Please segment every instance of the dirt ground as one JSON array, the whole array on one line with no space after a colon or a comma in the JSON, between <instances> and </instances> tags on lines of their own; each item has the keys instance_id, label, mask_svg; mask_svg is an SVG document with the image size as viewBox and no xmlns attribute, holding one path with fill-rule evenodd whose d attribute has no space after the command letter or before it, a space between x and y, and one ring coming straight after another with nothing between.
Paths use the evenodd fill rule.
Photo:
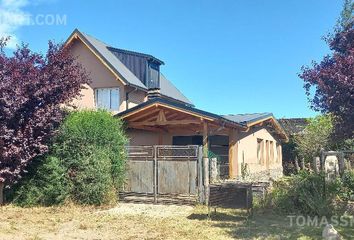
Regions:
<instances>
[{"instance_id":1,"label":"dirt ground","mask_svg":"<svg viewBox=\"0 0 354 240\"><path fill-rule=\"evenodd\" d=\"M283 216L277 216L272 213L256 213L250 218L245 211L220 209L208 219L207 208L200 206L195 207L187 206L140 204L122 203L113 208L102 208L71 206L53 207L24 208L16 207L11 205L0 207L0 240L15 239L87 239L91 240L98 239L207 239L219 240L230 239L320 239L322 228L298 228L289 226L289 219ZM350 236L354 236L354 229L337 229L343 233L344 239L350 239Z\"/></svg>"}]
</instances>

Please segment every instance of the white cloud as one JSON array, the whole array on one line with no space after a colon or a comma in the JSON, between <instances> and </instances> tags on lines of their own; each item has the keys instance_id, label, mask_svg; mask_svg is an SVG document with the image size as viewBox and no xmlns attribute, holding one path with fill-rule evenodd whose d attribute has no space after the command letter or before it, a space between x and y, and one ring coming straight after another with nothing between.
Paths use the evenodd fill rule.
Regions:
<instances>
[{"instance_id":1,"label":"white cloud","mask_svg":"<svg viewBox=\"0 0 354 240\"><path fill-rule=\"evenodd\" d=\"M28 25L29 13L22 9L30 4L28 0L0 0L0 38L5 37L11 37L7 44L7 48L16 48L16 46L19 42L18 38L15 33L21 26Z\"/></svg>"}]
</instances>

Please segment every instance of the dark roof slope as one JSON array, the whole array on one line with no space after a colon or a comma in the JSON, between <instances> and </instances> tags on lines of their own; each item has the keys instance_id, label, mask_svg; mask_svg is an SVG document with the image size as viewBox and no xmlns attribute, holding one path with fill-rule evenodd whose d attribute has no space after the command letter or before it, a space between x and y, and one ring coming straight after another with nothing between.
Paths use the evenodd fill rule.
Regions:
<instances>
[{"instance_id":1,"label":"dark roof slope","mask_svg":"<svg viewBox=\"0 0 354 240\"><path fill-rule=\"evenodd\" d=\"M277 120L288 135L298 134L302 133L305 128L308 124L308 122L306 118L290 118L288 119L285 118Z\"/></svg>"},{"instance_id":2,"label":"dark roof slope","mask_svg":"<svg viewBox=\"0 0 354 240\"><path fill-rule=\"evenodd\" d=\"M223 117L232 121L247 125L257 121L260 120L270 117L274 117L272 113L253 113L251 114L237 114L223 115Z\"/></svg>"},{"instance_id":3,"label":"dark roof slope","mask_svg":"<svg viewBox=\"0 0 354 240\"><path fill-rule=\"evenodd\" d=\"M108 47L110 48L108 49L114 53L122 53L126 54L133 55L145 58L151 60L152 60L162 65L165 63L161 60L151 55L143 53L141 53L133 51L122 49L112 47Z\"/></svg>"}]
</instances>

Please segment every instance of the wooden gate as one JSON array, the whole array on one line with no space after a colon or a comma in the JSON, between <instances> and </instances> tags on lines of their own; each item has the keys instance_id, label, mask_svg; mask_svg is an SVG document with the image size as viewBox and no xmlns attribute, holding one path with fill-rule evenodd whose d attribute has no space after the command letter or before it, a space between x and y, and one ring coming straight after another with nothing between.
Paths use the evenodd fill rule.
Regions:
<instances>
[{"instance_id":1,"label":"wooden gate","mask_svg":"<svg viewBox=\"0 0 354 240\"><path fill-rule=\"evenodd\" d=\"M157 145L155 146L131 146L127 147L128 159L127 166L128 168L126 182L120 194L120 198L125 201L150 202L159 203L157 202L174 203L195 203L198 199L198 195L202 190L202 152L201 147L194 145L181 146L165 145Z\"/></svg>"}]
</instances>

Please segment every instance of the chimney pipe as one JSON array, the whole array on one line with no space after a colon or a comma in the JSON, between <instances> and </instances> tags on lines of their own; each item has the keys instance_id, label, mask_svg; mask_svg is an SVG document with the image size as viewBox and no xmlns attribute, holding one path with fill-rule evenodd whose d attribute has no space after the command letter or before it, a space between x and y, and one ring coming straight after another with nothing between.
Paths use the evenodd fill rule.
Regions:
<instances>
[{"instance_id":1,"label":"chimney pipe","mask_svg":"<svg viewBox=\"0 0 354 240\"><path fill-rule=\"evenodd\" d=\"M147 96L148 100L149 100L157 98L160 98L161 97L160 88L151 88L149 89L148 90Z\"/></svg>"}]
</instances>

